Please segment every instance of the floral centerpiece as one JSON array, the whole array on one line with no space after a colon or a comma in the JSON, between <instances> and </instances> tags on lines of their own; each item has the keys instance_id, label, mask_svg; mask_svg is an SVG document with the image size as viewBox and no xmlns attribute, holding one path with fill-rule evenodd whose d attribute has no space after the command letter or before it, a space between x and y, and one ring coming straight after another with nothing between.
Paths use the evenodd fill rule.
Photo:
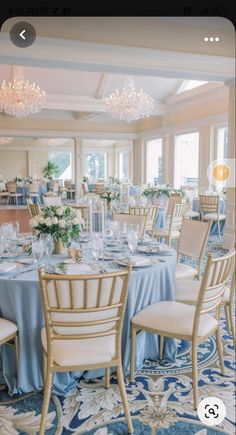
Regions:
<instances>
[{"instance_id":1,"label":"floral centerpiece","mask_svg":"<svg viewBox=\"0 0 236 435\"><path fill-rule=\"evenodd\" d=\"M43 233L51 234L55 243L55 246L60 245L62 249L54 249L57 251L62 250L63 245L67 246L70 240L78 238L80 232L83 228L84 219L82 219L80 210L76 210L70 207L66 206L50 206L45 208L39 215L34 217L30 219L29 223L37 236Z\"/></svg>"},{"instance_id":2,"label":"floral centerpiece","mask_svg":"<svg viewBox=\"0 0 236 435\"><path fill-rule=\"evenodd\" d=\"M14 179L15 184L16 183L21 182L23 182L23 178L19 173Z\"/></svg>"},{"instance_id":3,"label":"floral centerpiece","mask_svg":"<svg viewBox=\"0 0 236 435\"><path fill-rule=\"evenodd\" d=\"M101 199L106 199L109 204L110 202L115 200L119 201L120 199L120 192L114 191L105 191L99 194L99 195Z\"/></svg>"},{"instance_id":4,"label":"floral centerpiece","mask_svg":"<svg viewBox=\"0 0 236 435\"><path fill-rule=\"evenodd\" d=\"M142 195L146 197L151 199L154 197L166 196L169 197L174 194L180 194L180 197L183 198L187 195L186 194L185 190L181 189L174 189L172 188L168 185L163 185L165 186L150 187L146 189L142 192Z\"/></svg>"},{"instance_id":5,"label":"floral centerpiece","mask_svg":"<svg viewBox=\"0 0 236 435\"><path fill-rule=\"evenodd\" d=\"M120 185L120 180L118 178L111 176L109 176L108 179L108 183L111 184L116 185Z\"/></svg>"}]
</instances>

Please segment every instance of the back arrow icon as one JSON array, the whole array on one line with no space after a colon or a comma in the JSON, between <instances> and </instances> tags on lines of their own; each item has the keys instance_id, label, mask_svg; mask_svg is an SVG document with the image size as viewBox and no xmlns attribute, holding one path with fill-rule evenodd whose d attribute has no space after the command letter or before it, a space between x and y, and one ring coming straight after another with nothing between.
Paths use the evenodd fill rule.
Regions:
<instances>
[{"instance_id":1,"label":"back arrow icon","mask_svg":"<svg viewBox=\"0 0 236 435\"><path fill-rule=\"evenodd\" d=\"M26 38L24 35L24 34L26 30L24 29L19 35L21 38L25 40Z\"/></svg>"}]
</instances>

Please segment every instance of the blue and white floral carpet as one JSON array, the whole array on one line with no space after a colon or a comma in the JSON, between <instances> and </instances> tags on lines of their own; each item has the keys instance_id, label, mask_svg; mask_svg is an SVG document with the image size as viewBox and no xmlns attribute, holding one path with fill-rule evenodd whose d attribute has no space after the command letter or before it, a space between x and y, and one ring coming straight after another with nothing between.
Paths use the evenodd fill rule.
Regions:
<instances>
[{"instance_id":1,"label":"blue and white floral carpet","mask_svg":"<svg viewBox=\"0 0 236 435\"><path fill-rule=\"evenodd\" d=\"M231 434L235 433L234 419L235 367L234 350L232 337L228 331L222 312L221 327L224 349L224 358L226 374L222 377L216 352L216 346L214 338L210 338L199 347L198 359L199 363L199 391L200 399L210 396L217 396L225 403L227 411L225 420L218 426L210 429L202 425L193 409L190 345L185 342L178 342L178 358L174 365L165 362L146 360L141 370L136 373L135 382L126 386L135 435L204 435ZM104 389L104 379L85 380L81 379L75 391L66 397L52 396L47 421L47 435L77 435L81 434L92 435L127 435L127 427L115 375L111 378L111 385L110 389ZM10 397L4 387L0 392L0 435L33 434L38 433L43 396L40 392L19 396ZM217 238L211 238L208 250L222 256L222 251L216 242Z\"/></svg>"}]
</instances>

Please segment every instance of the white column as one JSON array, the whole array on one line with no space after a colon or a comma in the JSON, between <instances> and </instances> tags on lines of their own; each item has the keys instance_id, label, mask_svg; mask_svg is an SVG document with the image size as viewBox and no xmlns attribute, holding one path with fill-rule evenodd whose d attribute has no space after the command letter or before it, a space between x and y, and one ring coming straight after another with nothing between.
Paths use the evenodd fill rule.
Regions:
<instances>
[{"instance_id":1,"label":"white column","mask_svg":"<svg viewBox=\"0 0 236 435\"><path fill-rule=\"evenodd\" d=\"M209 181L207 176L207 172L209 164L214 158L213 151L214 153L213 134L213 129L210 125L206 125L199 128L199 161L198 172L199 170L198 177L198 192L203 195L209 188Z\"/></svg>"},{"instance_id":2,"label":"white column","mask_svg":"<svg viewBox=\"0 0 236 435\"><path fill-rule=\"evenodd\" d=\"M133 143L133 183L135 184L139 184L146 183L146 146L145 141L140 139L141 140L134 140Z\"/></svg>"},{"instance_id":3,"label":"white column","mask_svg":"<svg viewBox=\"0 0 236 435\"><path fill-rule=\"evenodd\" d=\"M75 196L76 196L82 193L82 187L83 169L83 141L79 138L75 138L75 150L74 154L75 158L75 186L76 192Z\"/></svg>"},{"instance_id":4,"label":"white column","mask_svg":"<svg viewBox=\"0 0 236 435\"><path fill-rule=\"evenodd\" d=\"M227 187L227 191L226 196L227 197L226 204L226 211L227 211L225 228L223 240L223 248L228 249L232 249L235 245L235 183L233 187ZM234 80L225 84L229 87L229 99L228 122L228 159L234 159L235 163L235 81Z\"/></svg>"}]
</instances>

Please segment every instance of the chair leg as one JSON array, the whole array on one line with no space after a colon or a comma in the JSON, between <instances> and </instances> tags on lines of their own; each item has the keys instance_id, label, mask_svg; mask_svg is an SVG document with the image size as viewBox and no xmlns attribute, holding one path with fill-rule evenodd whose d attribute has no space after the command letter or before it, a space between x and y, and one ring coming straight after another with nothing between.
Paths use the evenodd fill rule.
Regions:
<instances>
[{"instance_id":1,"label":"chair leg","mask_svg":"<svg viewBox=\"0 0 236 435\"><path fill-rule=\"evenodd\" d=\"M44 352L43 353L43 383L45 386L46 381L47 365L47 358Z\"/></svg>"},{"instance_id":2,"label":"chair leg","mask_svg":"<svg viewBox=\"0 0 236 435\"><path fill-rule=\"evenodd\" d=\"M18 335L16 335L14 340L15 344L15 348L16 360L17 373L18 373L19 357L19 348L18 339Z\"/></svg>"},{"instance_id":3,"label":"chair leg","mask_svg":"<svg viewBox=\"0 0 236 435\"><path fill-rule=\"evenodd\" d=\"M131 350L130 367L130 382L134 382L134 378L135 364L135 360L136 342L136 330L132 325L131 328Z\"/></svg>"},{"instance_id":4,"label":"chair leg","mask_svg":"<svg viewBox=\"0 0 236 435\"><path fill-rule=\"evenodd\" d=\"M219 356L221 370L221 374L224 375L225 375L224 359L223 356L223 349L222 344L220 331L220 327L218 327L218 329L216 331L216 340L217 348Z\"/></svg>"},{"instance_id":5,"label":"chair leg","mask_svg":"<svg viewBox=\"0 0 236 435\"><path fill-rule=\"evenodd\" d=\"M118 366L117 367L117 376L119 389L123 405L127 422L128 428L128 433L133 433L133 429L132 420L130 414L128 401L126 393L125 385L123 377L122 369L121 364Z\"/></svg>"},{"instance_id":6,"label":"chair leg","mask_svg":"<svg viewBox=\"0 0 236 435\"><path fill-rule=\"evenodd\" d=\"M164 336L160 336L160 340L159 349L160 360L164 359L163 358L164 341Z\"/></svg>"},{"instance_id":7,"label":"chair leg","mask_svg":"<svg viewBox=\"0 0 236 435\"><path fill-rule=\"evenodd\" d=\"M229 307L226 305L224 305L225 319L226 317L226 319L227 328L230 332L231 328L229 312Z\"/></svg>"},{"instance_id":8,"label":"chair leg","mask_svg":"<svg viewBox=\"0 0 236 435\"><path fill-rule=\"evenodd\" d=\"M40 430L39 435L44 435L45 431L46 419L48 411L49 404L51 392L52 380L52 374L49 369L47 372L46 379L46 381L44 385L44 394L42 411L40 423Z\"/></svg>"},{"instance_id":9,"label":"chair leg","mask_svg":"<svg viewBox=\"0 0 236 435\"><path fill-rule=\"evenodd\" d=\"M197 409L198 403L198 376L197 357L197 345L196 343L192 343L192 371L193 389L194 408L195 409Z\"/></svg>"},{"instance_id":10,"label":"chair leg","mask_svg":"<svg viewBox=\"0 0 236 435\"><path fill-rule=\"evenodd\" d=\"M234 315L234 311L233 304L230 304L228 308L229 315L229 319L230 323L231 331L233 337L234 343L236 339L235 332L235 328Z\"/></svg>"},{"instance_id":11,"label":"chair leg","mask_svg":"<svg viewBox=\"0 0 236 435\"><path fill-rule=\"evenodd\" d=\"M105 387L108 388L110 387L110 367L108 367L106 368L105 381Z\"/></svg>"}]
</instances>

